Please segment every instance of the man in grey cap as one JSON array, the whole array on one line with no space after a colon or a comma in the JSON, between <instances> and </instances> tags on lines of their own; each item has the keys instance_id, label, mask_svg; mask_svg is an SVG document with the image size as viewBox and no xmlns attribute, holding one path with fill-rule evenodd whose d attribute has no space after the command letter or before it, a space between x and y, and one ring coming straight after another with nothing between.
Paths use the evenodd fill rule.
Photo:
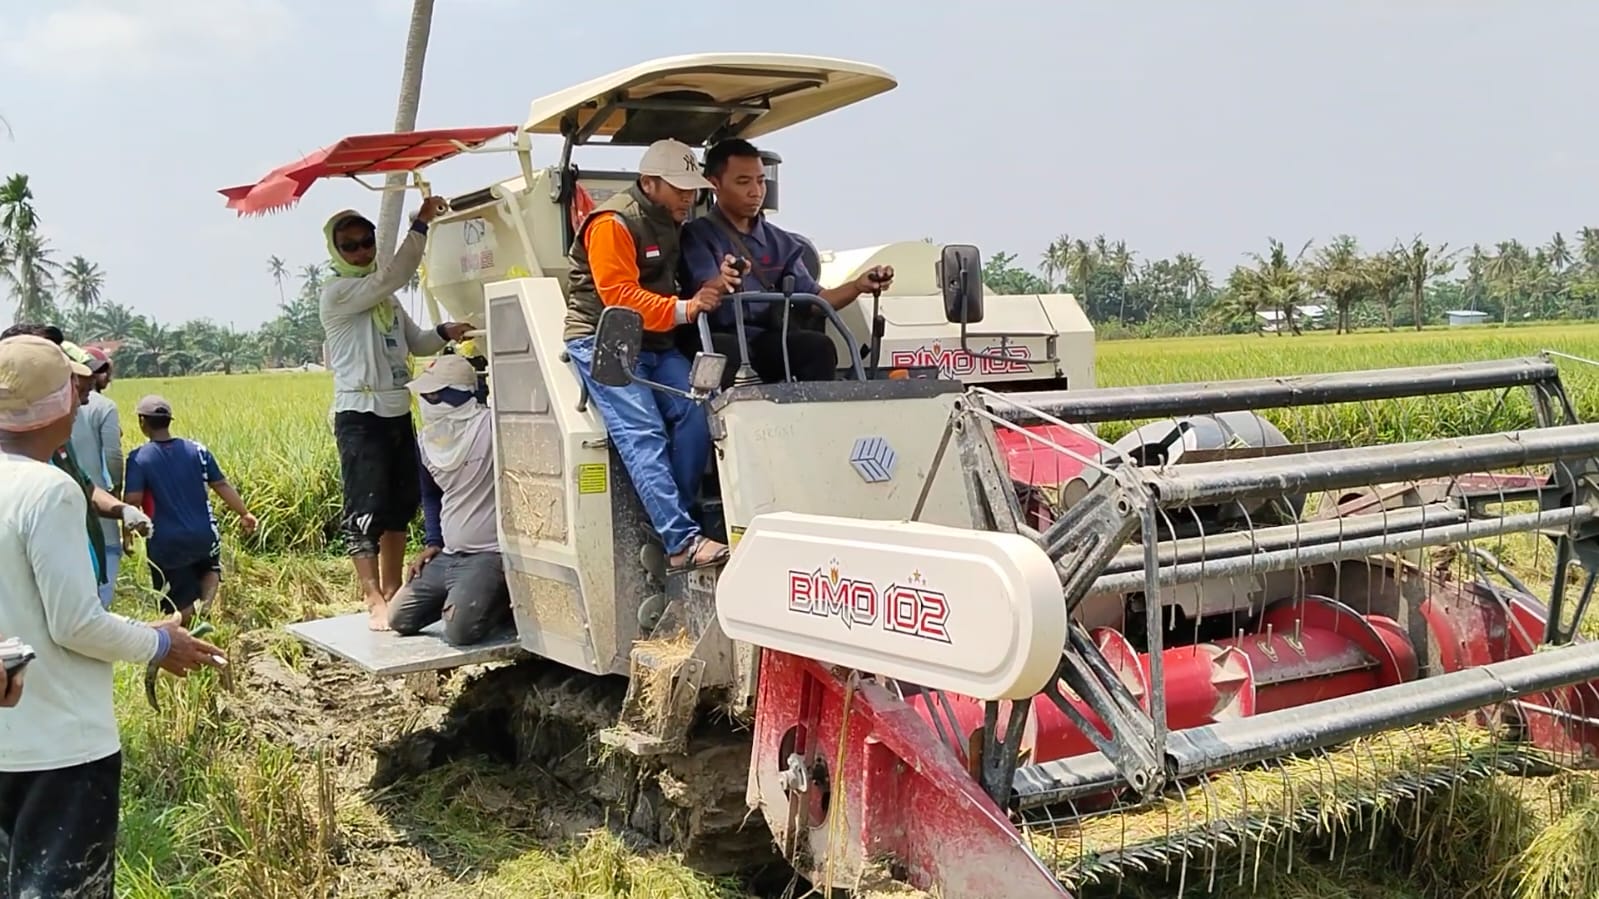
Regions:
<instances>
[{"instance_id":1,"label":"man in grey cap","mask_svg":"<svg viewBox=\"0 0 1599 899\"><path fill-rule=\"evenodd\" d=\"M459 354L440 355L407 386L421 401L422 427L417 438L422 466L420 489L424 526L424 548L410 566L410 579L398 592L389 606L389 624L397 634L413 635L442 618L445 641L457 647L482 641L496 626L511 621L510 601L498 540L492 417L489 407L477 398L478 375L469 360Z\"/></svg>"},{"instance_id":2,"label":"man in grey cap","mask_svg":"<svg viewBox=\"0 0 1599 899\"><path fill-rule=\"evenodd\" d=\"M101 392L101 384L109 382L110 360L102 353L91 348L83 350L84 365L91 373L90 388L74 422L70 446L84 473L95 486L114 496L121 495L124 473L124 457L121 445L122 433L117 405ZM121 522L102 519L99 523L103 534L105 580L100 586L101 603L107 607L111 605L123 551Z\"/></svg>"},{"instance_id":3,"label":"man in grey cap","mask_svg":"<svg viewBox=\"0 0 1599 899\"><path fill-rule=\"evenodd\" d=\"M130 622L100 606L82 540L87 501L72 477L51 463L57 449L69 440L78 403L73 366L61 348L48 339L27 335L0 340L0 573L0 617L8 634L33 648L26 691L0 717L0 896L112 897L121 772L120 736L113 701L113 662L152 663L181 677L197 667L221 665L221 649L191 636L174 618L152 624Z\"/></svg>"},{"instance_id":4,"label":"man in grey cap","mask_svg":"<svg viewBox=\"0 0 1599 899\"><path fill-rule=\"evenodd\" d=\"M258 523L225 477L215 458L202 443L170 434L174 414L170 403L158 395L143 397L136 406L140 429L150 441L134 450L127 460L126 501L148 507L155 526L146 546L153 588L163 594L161 604L164 611L178 612L185 627L192 620L197 602L203 610L215 599L222 575L220 536L207 492L210 487L240 519L244 534L253 533Z\"/></svg>"},{"instance_id":5,"label":"man in grey cap","mask_svg":"<svg viewBox=\"0 0 1599 899\"><path fill-rule=\"evenodd\" d=\"M706 537L692 516L710 454L709 425L702 407L687 399L657 392L636 382L622 388L595 382L590 372L600 313L608 306L625 306L640 312L644 333L636 376L687 392L691 362L675 348L673 330L717 309L723 297L739 285L732 258L726 256L719 276L702 284L689 299L679 299L680 232L699 190L710 189L690 148L677 140L661 140L649 146L641 161L639 182L597 207L579 227L571 252L567 317L563 337L568 353L605 424L607 435L633 482L672 569L684 570L722 563L728 556L728 547Z\"/></svg>"}]
</instances>

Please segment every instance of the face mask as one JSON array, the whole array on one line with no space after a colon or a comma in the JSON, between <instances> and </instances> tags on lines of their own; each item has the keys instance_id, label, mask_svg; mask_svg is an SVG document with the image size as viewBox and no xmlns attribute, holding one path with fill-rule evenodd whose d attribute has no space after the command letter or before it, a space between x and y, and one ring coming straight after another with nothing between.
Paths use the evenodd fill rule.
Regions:
<instances>
[{"instance_id":1,"label":"face mask","mask_svg":"<svg viewBox=\"0 0 1599 899\"><path fill-rule=\"evenodd\" d=\"M470 391L457 388L446 388L423 398L421 409L423 426L418 436L422 451L428 462L445 471L454 470L464 463L473 441L476 424L488 411L486 406L477 402L474 394Z\"/></svg>"}]
</instances>

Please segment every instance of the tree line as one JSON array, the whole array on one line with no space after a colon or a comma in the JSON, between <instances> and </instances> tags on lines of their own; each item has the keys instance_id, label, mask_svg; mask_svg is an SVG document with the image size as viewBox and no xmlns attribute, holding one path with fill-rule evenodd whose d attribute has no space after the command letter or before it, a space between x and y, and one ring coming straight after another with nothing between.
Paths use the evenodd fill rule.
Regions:
<instances>
[{"instance_id":1,"label":"tree line","mask_svg":"<svg viewBox=\"0 0 1599 899\"><path fill-rule=\"evenodd\" d=\"M1319 246L1309 242L1292 251L1279 240L1269 238L1265 252L1248 253L1219 283L1196 255L1182 252L1171 258L1142 258L1121 239L1056 237L1031 268L1004 250L989 256L984 267L985 284L993 294L1073 293L1102 338L1250 332L1268 324L1278 333L1298 333L1306 327L1332 327L1341 333L1365 328L1417 328L1442 322L1450 310L1476 310L1500 322L1599 318L1599 228L1582 227L1571 241L1558 231L1545 244L1529 246L1515 239L1455 249L1417 237L1368 251L1353 237L1342 234ZM27 175L13 173L0 186L0 279L15 306L13 320L57 323L76 342L114 344L113 360L122 376L169 376L266 368L292 368L321 362L323 335L316 306L319 289L330 271L325 261L293 267L279 255L269 256L264 270L277 295L277 316L254 330L238 331L206 319L168 325L110 299L105 270L79 254L63 259L43 233ZM407 290L414 299L420 288L414 277Z\"/></svg>"},{"instance_id":2,"label":"tree line","mask_svg":"<svg viewBox=\"0 0 1599 899\"><path fill-rule=\"evenodd\" d=\"M323 332L319 320L317 298L322 282L331 272L325 262L301 266L295 273L281 257L270 257L266 271L278 294L278 315L257 329L242 331L203 318L179 324L166 324L110 299L105 271L79 254L62 263L59 252L40 231L40 219L26 174L13 174L0 187L0 284L5 286L14 305L13 321L56 323L74 342L113 345L112 360L119 375L127 377L158 377L271 368L291 368L322 361ZM296 281L292 295L286 287ZM419 289L414 278L410 290Z\"/></svg>"},{"instance_id":3,"label":"tree line","mask_svg":"<svg viewBox=\"0 0 1599 899\"><path fill-rule=\"evenodd\" d=\"M1298 333L1306 307L1325 307L1328 314L1320 320L1341 333L1363 328L1416 328L1444 322L1446 311L1477 311L1501 322L1599 317L1599 228L1582 227L1572 242L1558 231L1543 245L1529 246L1515 239L1451 250L1447 243L1434 245L1419 236L1368 252L1350 234L1339 235L1319 246L1310 241L1292 252L1279 239L1269 239L1265 252L1251 252L1219 284L1196 256L1182 252L1172 258L1142 259L1122 241L1061 235L1049 244L1035 267L1022 266L1014 253L998 252L985 263L985 285L997 294L1071 292L1105 337L1245 332L1260 329L1266 312L1278 333Z\"/></svg>"}]
</instances>

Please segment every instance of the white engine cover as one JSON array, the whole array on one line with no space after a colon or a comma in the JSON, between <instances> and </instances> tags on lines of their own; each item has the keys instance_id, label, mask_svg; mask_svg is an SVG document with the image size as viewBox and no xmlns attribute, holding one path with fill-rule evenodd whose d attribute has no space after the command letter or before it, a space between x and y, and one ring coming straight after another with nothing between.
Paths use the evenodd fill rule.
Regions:
<instances>
[{"instance_id":1,"label":"white engine cover","mask_svg":"<svg viewBox=\"0 0 1599 899\"><path fill-rule=\"evenodd\" d=\"M716 601L719 624L730 639L984 700L1023 699L1037 694L1055 675L1066 637L1068 623L1062 587L1051 560L1037 544L1019 535L983 532L908 521L878 521L784 512L754 516L717 581Z\"/></svg>"}]
</instances>

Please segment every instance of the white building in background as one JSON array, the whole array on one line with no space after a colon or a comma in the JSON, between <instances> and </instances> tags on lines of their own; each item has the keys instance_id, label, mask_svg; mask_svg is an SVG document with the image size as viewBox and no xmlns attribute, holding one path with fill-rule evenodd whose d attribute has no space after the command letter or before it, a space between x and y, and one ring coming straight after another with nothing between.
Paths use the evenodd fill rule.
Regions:
<instances>
[{"instance_id":1,"label":"white building in background","mask_svg":"<svg viewBox=\"0 0 1599 899\"><path fill-rule=\"evenodd\" d=\"M1326 327L1327 307L1322 305L1304 305L1294 307L1295 322L1301 330L1314 330ZM1264 333L1275 333L1281 330L1290 330L1279 309L1257 311L1259 330Z\"/></svg>"},{"instance_id":2,"label":"white building in background","mask_svg":"<svg viewBox=\"0 0 1599 899\"><path fill-rule=\"evenodd\" d=\"M1446 312L1448 326L1455 327L1478 325L1485 323L1488 318L1488 313L1475 310L1451 310Z\"/></svg>"}]
</instances>

